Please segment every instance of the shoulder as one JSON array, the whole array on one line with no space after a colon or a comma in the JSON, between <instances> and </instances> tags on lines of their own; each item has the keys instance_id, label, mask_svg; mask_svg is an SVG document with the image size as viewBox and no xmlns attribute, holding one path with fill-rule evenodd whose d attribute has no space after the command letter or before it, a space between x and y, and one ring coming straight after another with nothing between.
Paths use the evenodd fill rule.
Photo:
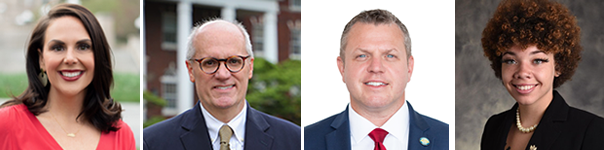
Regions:
<instances>
[{"instance_id":1,"label":"shoulder","mask_svg":"<svg viewBox=\"0 0 604 150\"><path fill-rule=\"evenodd\" d=\"M516 113L511 110L516 110L512 108L512 109L503 112L492 116L488 119L484 127L481 138L481 149L495 149L500 145L496 145L500 142L500 135L502 126L505 126L505 119L507 115L510 115Z\"/></svg>"},{"instance_id":2,"label":"shoulder","mask_svg":"<svg viewBox=\"0 0 604 150\"><path fill-rule=\"evenodd\" d=\"M333 129L331 126L332 122L339 116L343 114L344 113L338 113L322 120L307 126L304 128L305 134L305 135L309 135L308 137L310 137L310 135L324 134L326 134L334 130Z\"/></svg>"},{"instance_id":3,"label":"shoulder","mask_svg":"<svg viewBox=\"0 0 604 150\"><path fill-rule=\"evenodd\" d=\"M570 107L566 121L564 121L563 127L559 137L564 138L563 142L564 141L568 141L565 146L571 143L579 144L582 149L602 149L604 146L604 142L601 140L604 139L604 120L603 118L583 110L581 110L576 108Z\"/></svg>"},{"instance_id":4,"label":"shoulder","mask_svg":"<svg viewBox=\"0 0 604 150\"><path fill-rule=\"evenodd\" d=\"M124 140L132 140L134 139L134 135L130 126L121 120L118 120L115 124L116 127L120 129L114 132L116 132L118 138L122 138Z\"/></svg>"},{"instance_id":5,"label":"shoulder","mask_svg":"<svg viewBox=\"0 0 604 150\"><path fill-rule=\"evenodd\" d=\"M112 131L103 135L105 138L101 139L102 144L99 144L98 150L99 149L136 149L136 144L133 132L132 131L128 124L127 124L121 120L118 120L114 125L119 129L116 131Z\"/></svg>"},{"instance_id":6,"label":"shoulder","mask_svg":"<svg viewBox=\"0 0 604 150\"><path fill-rule=\"evenodd\" d=\"M436 131L441 133L443 132L447 133L447 137L448 136L449 126L448 124L430 117L420 114L420 116L422 116L424 120L430 126L430 130L436 130Z\"/></svg>"},{"instance_id":7,"label":"shoulder","mask_svg":"<svg viewBox=\"0 0 604 150\"><path fill-rule=\"evenodd\" d=\"M181 129L181 125L182 121L186 118L188 112L192 111L188 109L188 111L171 118L155 124L148 127L143 130L144 138L144 139L155 138L162 138L162 137L170 134L174 134L177 130Z\"/></svg>"},{"instance_id":8,"label":"shoulder","mask_svg":"<svg viewBox=\"0 0 604 150\"><path fill-rule=\"evenodd\" d=\"M181 135L187 131L183 127L183 122L189 119L193 119L194 111L196 109L190 109L176 116L145 128L144 127L143 134L143 142L145 149L150 149L154 147L159 147L168 145L177 143L173 143L179 140Z\"/></svg>"},{"instance_id":9,"label":"shoulder","mask_svg":"<svg viewBox=\"0 0 604 150\"><path fill-rule=\"evenodd\" d=\"M496 114L490 117L489 118L486 123L484 129L485 133L487 131L489 131L494 128L496 128L501 125L505 122L505 116L511 114L509 113L513 113L512 110L512 109L505 111L498 114Z\"/></svg>"},{"instance_id":10,"label":"shoulder","mask_svg":"<svg viewBox=\"0 0 604 150\"><path fill-rule=\"evenodd\" d=\"M297 134L299 138L300 133L301 134L301 127L289 121L279 118L276 117L254 109L250 109L250 111L251 111L265 119L272 129L275 129L280 132L282 131L288 133Z\"/></svg>"},{"instance_id":11,"label":"shoulder","mask_svg":"<svg viewBox=\"0 0 604 150\"><path fill-rule=\"evenodd\" d=\"M579 109L570 106L568 120L571 124L571 126L576 126L573 128L578 128L578 126L584 126L586 130L592 130L592 134L594 130L595 131L599 131L598 134L604 135L604 118L598 116L589 112Z\"/></svg>"},{"instance_id":12,"label":"shoulder","mask_svg":"<svg viewBox=\"0 0 604 150\"><path fill-rule=\"evenodd\" d=\"M434 145L431 144L433 148L438 149L448 149L449 145L449 125L443 122L427 116L418 113L419 115L427 125L428 129L424 131L424 135L428 135L428 139L429 137L431 141L430 143L434 143ZM415 133L414 132L410 132L410 139L411 137L415 138L416 134L412 135L411 133ZM419 129L417 128L411 128L410 126L410 130L413 129Z\"/></svg>"},{"instance_id":13,"label":"shoulder","mask_svg":"<svg viewBox=\"0 0 604 150\"><path fill-rule=\"evenodd\" d=\"M5 148L23 144L19 141L25 137L31 134L36 134L33 129L31 130L25 130L24 126L25 127L31 127L31 123L27 123L29 122L30 114L32 115L24 104L14 105L1 108L0 109L0 149L7 149Z\"/></svg>"},{"instance_id":14,"label":"shoulder","mask_svg":"<svg viewBox=\"0 0 604 150\"><path fill-rule=\"evenodd\" d=\"M0 121L0 128L5 129L7 129L7 127L10 127L15 124L15 122L19 121L20 119L29 118L27 117L30 113L31 114L27 108L24 104L17 104L19 105L14 105L1 108L0 109L0 120L9 120L7 121Z\"/></svg>"},{"instance_id":15,"label":"shoulder","mask_svg":"<svg viewBox=\"0 0 604 150\"><path fill-rule=\"evenodd\" d=\"M335 129L331 127L331 124L340 116L344 114L345 113L339 113L307 126L304 129L304 143L305 149L326 149L326 135L331 133L335 131ZM341 140L344 141L346 140Z\"/></svg>"}]
</instances>

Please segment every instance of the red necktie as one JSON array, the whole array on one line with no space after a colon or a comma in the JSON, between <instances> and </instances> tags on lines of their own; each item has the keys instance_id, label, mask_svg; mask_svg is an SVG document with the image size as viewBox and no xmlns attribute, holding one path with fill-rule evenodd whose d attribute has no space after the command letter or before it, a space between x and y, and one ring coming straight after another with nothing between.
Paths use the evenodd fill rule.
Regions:
<instances>
[{"instance_id":1,"label":"red necktie","mask_svg":"<svg viewBox=\"0 0 604 150\"><path fill-rule=\"evenodd\" d=\"M369 134L370 138L375 142L375 146L374 150L386 150L385 146L383 144L384 139L388 133L388 132L380 128L376 128L371 132Z\"/></svg>"}]
</instances>

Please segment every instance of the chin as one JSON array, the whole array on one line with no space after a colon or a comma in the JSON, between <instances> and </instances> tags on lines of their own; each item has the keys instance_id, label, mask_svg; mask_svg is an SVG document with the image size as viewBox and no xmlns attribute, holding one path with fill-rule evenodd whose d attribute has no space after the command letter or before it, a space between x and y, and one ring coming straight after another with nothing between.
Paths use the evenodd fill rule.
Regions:
<instances>
[{"instance_id":1,"label":"chin","mask_svg":"<svg viewBox=\"0 0 604 150\"><path fill-rule=\"evenodd\" d=\"M528 105L532 104L536 102L536 98L534 98L530 96L524 96L516 95L514 96L514 95L512 96L518 104L523 105Z\"/></svg>"},{"instance_id":2,"label":"chin","mask_svg":"<svg viewBox=\"0 0 604 150\"><path fill-rule=\"evenodd\" d=\"M392 102L386 99L388 98L380 97L369 97L363 102L366 106L373 107L383 107L388 105Z\"/></svg>"},{"instance_id":3,"label":"chin","mask_svg":"<svg viewBox=\"0 0 604 150\"><path fill-rule=\"evenodd\" d=\"M236 101L234 98L218 98L213 102L215 102L215 106L219 107L220 108L227 108L231 107L235 105Z\"/></svg>"}]
</instances>

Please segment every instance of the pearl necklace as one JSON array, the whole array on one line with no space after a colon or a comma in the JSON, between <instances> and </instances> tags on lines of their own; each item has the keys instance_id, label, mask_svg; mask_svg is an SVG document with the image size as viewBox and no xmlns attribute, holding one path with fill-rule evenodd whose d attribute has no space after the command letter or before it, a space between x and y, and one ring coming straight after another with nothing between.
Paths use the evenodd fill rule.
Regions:
<instances>
[{"instance_id":1,"label":"pearl necklace","mask_svg":"<svg viewBox=\"0 0 604 150\"><path fill-rule=\"evenodd\" d=\"M521 121L520 120L519 109L517 109L516 114L516 125L519 130L524 133L529 133L535 130L538 124L536 124L528 128L526 128L522 127Z\"/></svg>"}]
</instances>

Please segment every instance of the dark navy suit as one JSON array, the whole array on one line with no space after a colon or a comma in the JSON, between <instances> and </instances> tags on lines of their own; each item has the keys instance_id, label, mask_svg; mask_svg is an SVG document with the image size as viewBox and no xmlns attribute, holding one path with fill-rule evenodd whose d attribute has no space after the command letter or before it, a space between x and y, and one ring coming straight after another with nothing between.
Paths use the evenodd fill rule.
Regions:
<instances>
[{"instance_id":1,"label":"dark navy suit","mask_svg":"<svg viewBox=\"0 0 604 150\"><path fill-rule=\"evenodd\" d=\"M305 137L304 135L305 150L350 150L351 148L349 119L348 114L348 108L341 113L337 114L311 125L305 127ZM449 143L449 129L447 124L415 112L410 103L407 103L409 110L409 133L408 150L427 150L431 149L436 150L443 150L449 148L448 141ZM427 137L431 143L424 147L420 142L420 137Z\"/></svg>"},{"instance_id":2,"label":"dark navy suit","mask_svg":"<svg viewBox=\"0 0 604 150\"><path fill-rule=\"evenodd\" d=\"M143 142L143 150L185 150L213 150L204 118L199 103L194 107L177 116L170 119L151 126L144 129ZM246 126L246 131L244 141L244 150L301 150L301 128L293 123L266 114L251 108L248 103L247 108Z\"/></svg>"}]
</instances>

